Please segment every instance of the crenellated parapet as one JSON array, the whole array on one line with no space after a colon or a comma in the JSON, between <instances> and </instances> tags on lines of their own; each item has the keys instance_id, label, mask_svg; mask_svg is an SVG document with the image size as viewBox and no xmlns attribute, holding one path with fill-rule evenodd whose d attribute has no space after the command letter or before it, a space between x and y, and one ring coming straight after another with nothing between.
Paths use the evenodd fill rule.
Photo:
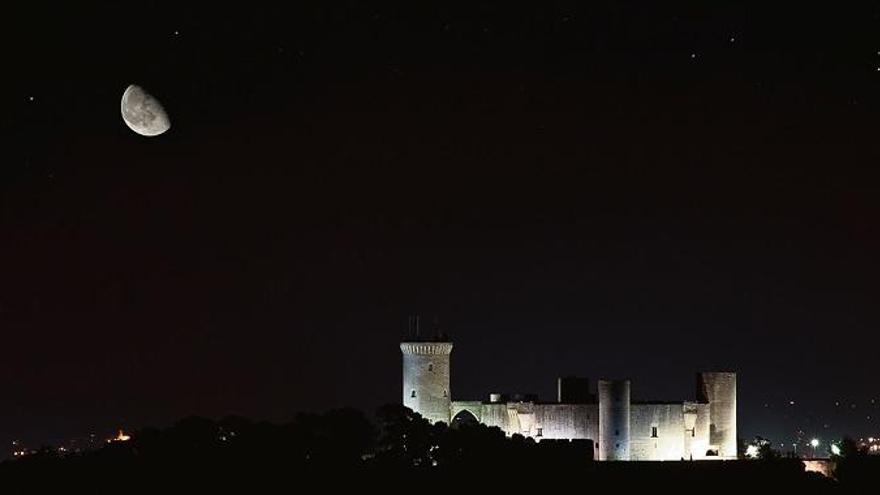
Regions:
<instances>
[{"instance_id":1,"label":"crenellated parapet","mask_svg":"<svg viewBox=\"0 0 880 495\"><path fill-rule=\"evenodd\" d=\"M450 342L405 342L400 344L400 349L404 354L417 355L450 355L454 344Z\"/></svg>"}]
</instances>

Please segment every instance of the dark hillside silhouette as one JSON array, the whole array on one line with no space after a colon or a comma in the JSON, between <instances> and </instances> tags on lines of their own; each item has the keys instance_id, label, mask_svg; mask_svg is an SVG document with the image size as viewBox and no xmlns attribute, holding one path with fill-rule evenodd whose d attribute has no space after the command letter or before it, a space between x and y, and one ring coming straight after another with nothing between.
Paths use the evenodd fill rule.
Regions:
<instances>
[{"instance_id":1,"label":"dark hillside silhouette","mask_svg":"<svg viewBox=\"0 0 880 495\"><path fill-rule=\"evenodd\" d=\"M420 493L446 493L463 487L513 491L532 490L556 486L583 486L585 490L663 487L700 492L717 486L735 490L784 489L786 493L818 493L854 491L875 479L880 465L877 459L856 453L838 459L839 482L805 471L798 459L771 459L750 461L593 463L591 441L576 442L547 440L539 442L517 435L508 438L500 429L467 422L453 427L431 423L402 405L386 405L377 411L375 425L362 412L346 409L319 414L299 414L289 423L279 425L232 416L217 421L198 417L189 417L165 429L145 428L135 433L130 441L109 443L98 451L62 457L48 450L0 465L3 493L42 493L75 490L121 493L295 493L308 487L341 488L350 485L383 493L410 492L416 486Z\"/></svg>"}]
</instances>

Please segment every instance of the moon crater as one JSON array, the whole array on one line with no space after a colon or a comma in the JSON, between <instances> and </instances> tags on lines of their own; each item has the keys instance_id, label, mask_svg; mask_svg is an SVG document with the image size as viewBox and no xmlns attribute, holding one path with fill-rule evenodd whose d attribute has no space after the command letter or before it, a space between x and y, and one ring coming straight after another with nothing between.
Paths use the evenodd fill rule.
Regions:
<instances>
[{"instance_id":1,"label":"moon crater","mask_svg":"<svg viewBox=\"0 0 880 495\"><path fill-rule=\"evenodd\" d=\"M130 84L122 96L121 109L122 117L129 128L138 134L149 137L159 135L167 131L170 127L170 120L161 103L139 86Z\"/></svg>"}]
</instances>

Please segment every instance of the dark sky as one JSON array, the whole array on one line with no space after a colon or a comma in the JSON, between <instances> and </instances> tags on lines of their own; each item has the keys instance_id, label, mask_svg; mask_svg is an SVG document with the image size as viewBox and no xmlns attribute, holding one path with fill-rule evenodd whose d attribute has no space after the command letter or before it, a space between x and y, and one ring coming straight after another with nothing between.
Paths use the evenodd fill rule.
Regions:
<instances>
[{"instance_id":1,"label":"dark sky","mask_svg":"<svg viewBox=\"0 0 880 495\"><path fill-rule=\"evenodd\" d=\"M418 313L427 327L434 318L454 337L453 397L473 400L494 391L533 392L552 400L556 375L631 376L636 398L691 399L698 369L738 370L740 434L790 443L798 430L827 439L840 434L880 436L880 389L878 385L879 173L880 8L857 2L826 3L822 10L799 3L571 1L513 7L507 2L468 4L316 2L287 5L120 2L63 8L51 2L4 14L0 181L0 324L3 354L0 381L0 446L17 438L35 444L126 426L161 425L192 413L216 417L232 412L279 421L299 411L353 406L366 410L400 399L400 339L409 315ZM124 88L136 82L161 100L173 120L170 132L152 139L135 135L122 122L118 106Z\"/></svg>"}]
</instances>

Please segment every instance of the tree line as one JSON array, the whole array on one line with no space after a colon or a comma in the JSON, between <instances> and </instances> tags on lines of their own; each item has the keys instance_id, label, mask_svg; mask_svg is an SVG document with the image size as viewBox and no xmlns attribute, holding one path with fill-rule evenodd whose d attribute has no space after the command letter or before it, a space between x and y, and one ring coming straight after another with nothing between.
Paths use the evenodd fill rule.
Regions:
<instances>
[{"instance_id":1,"label":"tree line","mask_svg":"<svg viewBox=\"0 0 880 495\"><path fill-rule=\"evenodd\" d=\"M277 424L232 416L217 420L189 416L168 428L145 428L133 433L128 441L113 442L96 451L64 456L49 451L0 464L0 488L5 493L36 493L67 489L113 489L114 493L208 493L272 493L295 492L317 483L325 488L354 485L360 489L438 493L468 487L501 490L544 489L550 486L582 485L586 488L728 487L775 487L816 493L871 485L880 471L875 457L861 456L838 460L838 482L807 472L798 460L769 455L762 461L725 462L607 463L592 462L594 449L592 441L536 441L519 435L507 436L501 429L480 424L433 424L401 405L382 406L372 419L356 409L335 410L319 414L299 414L289 423Z\"/></svg>"}]
</instances>

